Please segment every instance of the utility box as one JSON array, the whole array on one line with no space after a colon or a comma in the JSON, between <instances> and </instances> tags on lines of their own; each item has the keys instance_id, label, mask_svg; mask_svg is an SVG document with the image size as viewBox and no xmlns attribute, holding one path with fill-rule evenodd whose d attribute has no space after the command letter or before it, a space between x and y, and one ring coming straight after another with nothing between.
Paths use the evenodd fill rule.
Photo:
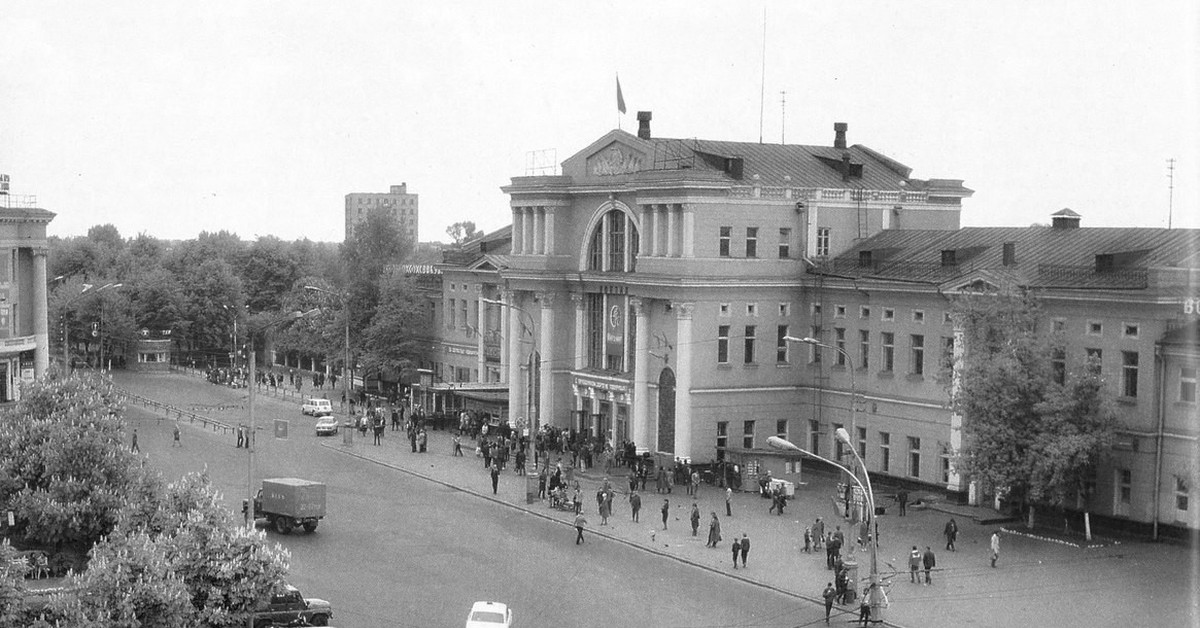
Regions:
<instances>
[{"instance_id":1,"label":"utility box","mask_svg":"<svg viewBox=\"0 0 1200 628\"><path fill-rule=\"evenodd\" d=\"M294 478L263 479L263 486L255 500L254 509L255 517L265 517L274 529L283 534L288 534L295 526L302 526L310 532L316 529L317 522L326 515L326 486L322 483Z\"/></svg>"}]
</instances>

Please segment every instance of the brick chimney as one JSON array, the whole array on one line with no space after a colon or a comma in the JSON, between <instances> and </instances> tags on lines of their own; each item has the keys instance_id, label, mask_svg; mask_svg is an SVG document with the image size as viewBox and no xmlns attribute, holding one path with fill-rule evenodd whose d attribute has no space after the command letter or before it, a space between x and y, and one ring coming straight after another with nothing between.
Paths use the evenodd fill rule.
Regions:
<instances>
[{"instance_id":1,"label":"brick chimney","mask_svg":"<svg viewBox=\"0 0 1200 628\"><path fill-rule=\"evenodd\" d=\"M848 129L848 124L843 122L838 122L834 124L835 136L833 147L839 149L844 149L847 147L846 140L846 133Z\"/></svg>"},{"instance_id":2,"label":"brick chimney","mask_svg":"<svg viewBox=\"0 0 1200 628\"><path fill-rule=\"evenodd\" d=\"M651 140L650 122L652 118L652 112L648 111L639 111L637 114L637 118L639 125L637 135L640 139Z\"/></svg>"}]
</instances>

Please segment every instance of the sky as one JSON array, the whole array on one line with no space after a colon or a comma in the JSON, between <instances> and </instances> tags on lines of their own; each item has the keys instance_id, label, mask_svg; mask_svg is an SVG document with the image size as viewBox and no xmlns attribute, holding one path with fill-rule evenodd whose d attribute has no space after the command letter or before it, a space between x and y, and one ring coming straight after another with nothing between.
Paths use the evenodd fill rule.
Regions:
<instances>
[{"instance_id":1,"label":"sky","mask_svg":"<svg viewBox=\"0 0 1200 628\"><path fill-rule=\"evenodd\" d=\"M1021 226L1048 222L1050 214L1066 206L1083 215L1083 225L1161 227L1175 227L1200 228L1197 187L1200 182L1200 4L1193 0L960 2L656 1L597 0L587 3L514 1L154 2L116 0L102 3L0 1L0 172L11 176L11 193L37 196L37 206L57 213L50 235L81 236L93 225L111 223L125 236L191 239L204 231L232 231L246 240L271 235L287 240L342 241L345 194L384 191L403 182L420 197L420 240L447 241L446 226L468 219L487 232L508 225L512 216L501 188L541 159L560 163L615 127L636 133L636 111L652 110L655 137L831 145L834 121L849 123L848 142L873 148L913 168L913 177L961 179L977 193L963 203L963 226ZM623 117L616 109L616 76L628 107ZM1174 158L1174 192L1169 191L1168 160Z\"/></svg>"}]
</instances>

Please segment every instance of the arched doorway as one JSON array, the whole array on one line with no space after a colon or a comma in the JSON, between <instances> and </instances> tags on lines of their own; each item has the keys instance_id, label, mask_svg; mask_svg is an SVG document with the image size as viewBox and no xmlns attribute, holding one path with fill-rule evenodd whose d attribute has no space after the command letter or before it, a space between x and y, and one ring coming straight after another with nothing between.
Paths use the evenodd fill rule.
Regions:
<instances>
[{"instance_id":1,"label":"arched doorway","mask_svg":"<svg viewBox=\"0 0 1200 628\"><path fill-rule=\"evenodd\" d=\"M674 453L675 424L675 398L676 380L673 371L669 368L664 368L661 372L658 381L658 433L657 451L667 453Z\"/></svg>"}]
</instances>

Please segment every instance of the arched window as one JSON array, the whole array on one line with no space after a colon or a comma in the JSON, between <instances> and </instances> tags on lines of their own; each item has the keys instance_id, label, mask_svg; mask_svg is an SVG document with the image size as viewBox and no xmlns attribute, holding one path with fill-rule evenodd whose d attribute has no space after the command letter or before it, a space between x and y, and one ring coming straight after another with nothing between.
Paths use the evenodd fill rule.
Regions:
<instances>
[{"instance_id":1,"label":"arched window","mask_svg":"<svg viewBox=\"0 0 1200 628\"><path fill-rule=\"evenodd\" d=\"M639 239L636 227L630 216L620 209L614 209L607 211L597 224L589 242L587 257L587 270L597 272L631 272L635 270Z\"/></svg>"}]
</instances>

